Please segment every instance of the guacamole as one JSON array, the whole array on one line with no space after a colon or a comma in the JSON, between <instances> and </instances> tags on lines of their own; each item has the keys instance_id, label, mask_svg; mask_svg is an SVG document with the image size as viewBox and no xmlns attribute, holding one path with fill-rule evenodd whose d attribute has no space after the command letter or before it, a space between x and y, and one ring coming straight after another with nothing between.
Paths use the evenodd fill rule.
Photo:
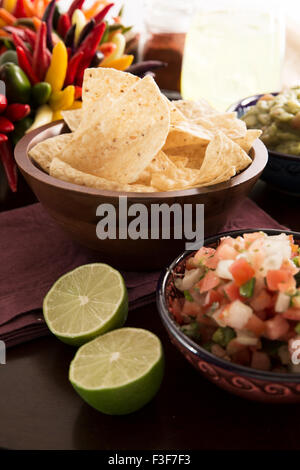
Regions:
<instances>
[{"instance_id":1,"label":"guacamole","mask_svg":"<svg viewBox=\"0 0 300 470\"><path fill-rule=\"evenodd\" d=\"M253 105L242 118L249 129L261 129L263 132L261 138L268 148L275 151L300 156L300 86L285 90L276 96L268 94L261 97L254 107Z\"/></svg>"}]
</instances>

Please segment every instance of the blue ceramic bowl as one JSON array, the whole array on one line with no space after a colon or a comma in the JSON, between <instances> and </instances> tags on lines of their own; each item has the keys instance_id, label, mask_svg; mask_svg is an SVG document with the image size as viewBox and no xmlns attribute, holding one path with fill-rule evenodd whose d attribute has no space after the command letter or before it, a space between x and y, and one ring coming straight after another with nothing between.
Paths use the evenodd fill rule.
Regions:
<instances>
[{"instance_id":1,"label":"blue ceramic bowl","mask_svg":"<svg viewBox=\"0 0 300 470\"><path fill-rule=\"evenodd\" d=\"M268 150L269 154L269 158L268 163L261 177L261 179L277 190L295 196L300 196L300 157ZM248 110L252 106L256 104L258 100L262 95L255 95L244 99L232 105L228 110L231 112L236 111L239 117L243 116ZM272 93L273 95L277 95L279 93Z\"/></svg>"}]
</instances>

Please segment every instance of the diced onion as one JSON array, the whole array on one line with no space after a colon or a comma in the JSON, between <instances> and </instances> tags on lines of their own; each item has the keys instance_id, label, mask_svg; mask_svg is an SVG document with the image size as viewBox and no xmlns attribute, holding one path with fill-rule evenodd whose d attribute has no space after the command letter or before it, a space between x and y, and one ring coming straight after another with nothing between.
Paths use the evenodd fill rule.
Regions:
<instances>
[{"instance_id":1,"label":"diced onion","mask_svg":"<svg viewBox=\"0 0 300 470\"><path fill-rule=\"evenodd\" d=\"M257 345L259 340L252 332L248 331L242 331L237 331L237 336L236 340L242 345L249 346L255 346Z\"/></svg>"},{"instance_id":2,"label":"diced onion","mask_svg":"<svg viewBox=\"0 0 300 470\"><path fill-rule=\"evenodd\" d=\"M284 312L289 308L291 299L290 296L287 295L282 292L279 292L276 302L275 307L275 312L279 313L283 313Z\"/></svg>"},{"instance_id":3,"label":"diced onion","mask_svg":"<svg viewBox=\"0 0 300 470\"><path fill-rule=\"evenodd\" d=\"M184 278L177 278L175 281L176 288L182 291L188 290L192 288L201 278L202 274L202 269L194 269L186 271Z\"/></svg>"},{"instance_id":4,"label":"diced onion","mask_svg":"<svg viewBox=\"0 0 300 470\"><path fill-rule=\"evenodd\" d=\"M217 266L216 273L220 278L229 280L233 280L233 277L230 271L229 270L230 266L232 265L234 261L232 260L220 260Z\"/></svg>"},{"instance_id":5,"label":"diced onion","mask_svg":"<svg viewBox=\"0 0 300 470\"><path fill-rule=\"evenodd\" d=\"M228 309L224 310L224 320L227 325L235 329L241 330L244 329L249 320L253 313L252 308L238 300L232 302Z\"/></svg>"}]
</instances>

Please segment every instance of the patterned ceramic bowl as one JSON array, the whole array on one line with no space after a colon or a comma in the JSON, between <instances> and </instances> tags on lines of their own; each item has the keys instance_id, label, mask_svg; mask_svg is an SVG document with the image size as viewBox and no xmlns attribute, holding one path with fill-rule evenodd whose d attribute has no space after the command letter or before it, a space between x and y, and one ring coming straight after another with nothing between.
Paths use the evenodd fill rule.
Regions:
<instances>
[{"instance_id":1,"label":"patterned ceramic bowl","mask_svg":"<svg viewBox=\"0 0 300 470\"><path fill-rule=\"evenodd\" d=\"M187 258L193 256L193 252L188 251L179 256L162 274L157 289L157 304L160 315L171 341L194 367L209 380L227 391L248 399L274 403L300 403L300 374L293 373L289 374L265 372L236 364L219 358L209 352L184 334L177 325L171 312L171 305L174 298L182 295L176 288L174 282L174 273L184 273ZM209 238L205 242L205 246L216 247L221 236L231 236L235 237L255 230L244 230L228 232ZM260 229L271 235L279 234L283 231L266 229ZM300 243L300 233L286 231L285 233L294 235L295 240Z\"/></svg>"},{"instance_id":2,"label":"patterned ceramic bowl","mask_svg":"<svg viewBox=\"0 0 300 470\"><path fill-rule=\"evenodd\" d=\"M263 180L275 189L293 196L297 196L300 197L300 156L296 156L277 152L276 151L268 150L269 154L269 158L268 163L261 177ZM255 95L244 99L232 105L228 110L231 112L236 111L239 118L246 113L250 107L256 104L258 100L262 95ZM272 93L273 95L277 95L279 93Z\"/></svg>"}]
</instances>

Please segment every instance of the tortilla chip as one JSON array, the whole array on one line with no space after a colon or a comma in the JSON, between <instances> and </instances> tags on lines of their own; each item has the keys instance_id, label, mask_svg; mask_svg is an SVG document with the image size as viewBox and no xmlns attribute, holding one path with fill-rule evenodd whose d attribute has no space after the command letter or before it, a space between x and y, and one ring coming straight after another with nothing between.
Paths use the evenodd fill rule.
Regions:
<instances>
[{"instance_id":1,"label":"tortilla chip","mask_svg":"<svg viewBox=\"0 0 300 470\"><path fill-rule=\"evenodd\" d=\"M164 144L169 130L170 120L169 107L152 77L148 76L140 80L111 105L111 97L105 97L101 102L101 107L96 107L90 112L89 119L86 125L82 125L74 132L72 142L64 150L60 158L78 170L97 176L123 183L131 183L135 182Z\"/></svg>"},{"instance_id":2,"label":"tortilla chip","mask_svg":"<svg viewBox=\"0 0 300 470\"><path fill-rule=\"evenodd\" d=\"M173 155L177 155L177 158L187 159L186 167L193 169L200 169L205 155L206 149L208 144L204 143L206 144L200 145L192 145L181 147L172 148L168 150L165 150L165 152L171 160Z\"/></svg>"},{"instance_id":3,"label":"tortilla chip","mask_svg":"<svg viewBox=\"0 0 300 470\"><path fill-rule=\"evenodd\" d=\"M77 109L73 110L69 110L61 111L61 113L65 122L71 131L74 132L79 126L82 119L82 109Z\"/></svg>"},{"instance_id":4,"label":"tortilla chip","mask_svg":"<svg viewBox=\"0 0 300 470\"><path fill-rule=\"evenodd\" d=\"M207 145L213 136L211 132L204 129L196 124L193 124L189 122L182 122L175 125L170 125L170 130L166 141L163 150L165 151L176 148L180 147L191 146L200 146Z\"/></svg>"},{"instance_id":5,"label":"tortilla chip","mask_svg":"<svg viewBox=\"0 0 300 470\"><path fill-rule=\"evenodd\" d=\"M189 162L189 158L187 156L177 155L169 155L170 160L178 167L181 168L186 168Z\"/></svg>"},{"instance_id":6,"label":"tortilla chip","mask_svg":"<svg viewBox=\"0 0 300 470\"><path fill-rule=\"evenodd\" d=\"M47 139L39 143L30 150L28 154L43 170L49 173L50 166L52 159L56 157L59 158L66 146L71 142L72 138L72 133L67 133L52 137Z\"/></svg>"},{"instance_id":7,"label":"tortilla chip","mask_svg":"<svg viewBox=\"0 0 300 470\"><path fill-rule=\"evenodd\" d=\"M192 120L203 117L207 117L211 115L215 115L219 114L217 110L215 110L205 99L201 99L196 101L182 100L174 101L174 103L177 108L186 118Z\"/></svg>"},{"instance_id":8,"label":"tortilla chip","mask_svg":"<svg viewBox=\"0 0 300 470\"><path fill-rule=\"evenodd\" d=\"M249 153L255 140L259 138L261 136L262 132L261 130L247 130L246 135L243 137L235 139L234 140L248 155Z\"/></svg>"},{"instance_id":9,"label":"tortilla chip","mask_svg":"<svg viewBox=\"0 0 300 470\"><path fill-rule=\"evenodd\" d=\"M153 187L136 184L129 185L125 184L122 184L99 177L88 174L75 169L71 166L57 158L54 158L51 163L50 168L50 176L68 182L78 185L103 190L117 191L132 192L153 192L157 190Z\"/></svg>"},{"instance_id":10,"label":"tortilla chip","mask_svg":"<svg viewBox=\"0 0 300 470\"><path fill-rule=\"evenodd\" d=\"M217 131L221 131L230 138L233 139L241 138L245 137L247 129L245 122L240 120L236 117L236 113L225 113L211 116L204 118L199 118L193 121L194 122L205 130L210 132L214 135Z\"/></svg>"}]
</instances>

